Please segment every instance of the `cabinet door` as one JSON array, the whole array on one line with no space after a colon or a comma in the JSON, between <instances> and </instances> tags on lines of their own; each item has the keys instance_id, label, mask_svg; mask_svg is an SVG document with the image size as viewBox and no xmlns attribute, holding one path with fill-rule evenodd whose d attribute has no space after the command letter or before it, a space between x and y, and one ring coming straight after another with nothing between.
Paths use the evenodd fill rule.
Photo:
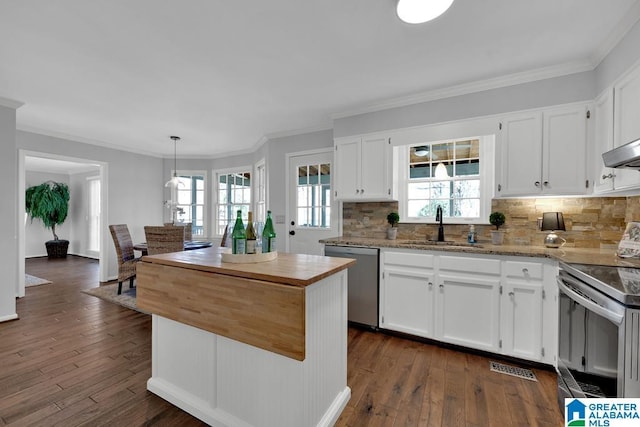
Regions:
<instances>
[{"instance_id":1,"label":"cabinet door","mask_svg":"<svg viewBox=\"0 0 640 427\"><path fill-rule=\"evenodd\" d=\"M543 174L542 189L544 193L565 195L566 194L583 194L587 191L586 178L586 153L587 149L586 128L586 121L587 109L584 105L579 107L566 107L544 111L543 136Z\"/></svg>"},{"instance_id":2,"label":"cabinet door","mask_svg":"<svg viewBox=\"0 0 640 427\"><path fill-rule=\"evenodd\" d=\"M606 90L595 100L594 117L594 158L593 165L594 193L600 193L613 190L614 181L615 169L605 167L602 158L602 153L613 149L613 94L612 90Z\"/></svg>"},{"instance_id":3,"label":"cabinet door","mask_svg":"<svg viewBox=\"0 0 640 427\"><path fill-rule=\"evenodd\" d=\"M436 337L442 341L486 351L499 352L499 331L500 299L499 290L500 282L499 278L483 278L468 274L439 274L436 302L437 315L436 326Z\"/></svg>"},{"instance_id":4,"label":"cabinet door","mask_svg":"<svg viewBox=\"0 0 640 427\"><path fill-rule=\"evenodd\" d=\"M429 338L433 337L433 321L434 317L433 306L433 273L428 271L420 272L413 272L397 268L384 268L381 290L381 327L414 335Z\"/></svg>"},{"instance_id":5,"label":"cabinet door","mask_svg":"<svg viewBox=\"0 0 640 427\"><path fill-rule=\"evenodd\" d=\"M538 281L527 282L514 279L509 279L503 291L501 324L502 328L503 352L511 356L537 361L542 360L542 282Z\"/></svg>"},{"instance_id":6,"label":"cabinet door","mask_svg":"<svg viewBox=\"0 0 640 427\"><path fill-rule=\"evenodd\" d=\"M502 155L502 178L500 182L500 195L506 196L511 195L532 194L541 192L542 158L542 130L541 113L535 112L527 114L512 116L502 121L502 128L500 134L500 148Z\"/></svg>"},{"instance_id":7,"label":"cabinet door","mask_svg":"<svg viewBox=\"0 0 640 427\"><path fill-rule=\"evenodd\" d=\"M640 67L633 71L614 86L614 147L618 147L634 140L640 138ZM614 184L616 189L634 188L640 186L640 173L633 170L616 169L615 173L616 177Z\"/></svg>"},{"instance_id":8,"label":"cabinet door","mask_svg":"<svg viewBox=\"0 0 640 427\"><path fill-rule=\"evenodd\" d=\"M360 173L359 168L361 155L360 150L361 150L360 137L351 139L336 140L334 162L336 165L336 170L335 174L336 178L335 187L336 187L335 198L341 200L349 200L359 197L360 193Z\"/></svg>"},{"instance_id":9,"label":"cabinet door","mask_svg":"<svg viewBox=\"0 0 640 427\"><path fill-rule=\"evenodd\" d=\"M362 138L361 168L361 181L360 196L364 199L387 199L391 197L391 191L389 182L388 165L389 142L388 138L374 137L370 138Z\"/></svg>"}]
</instances>

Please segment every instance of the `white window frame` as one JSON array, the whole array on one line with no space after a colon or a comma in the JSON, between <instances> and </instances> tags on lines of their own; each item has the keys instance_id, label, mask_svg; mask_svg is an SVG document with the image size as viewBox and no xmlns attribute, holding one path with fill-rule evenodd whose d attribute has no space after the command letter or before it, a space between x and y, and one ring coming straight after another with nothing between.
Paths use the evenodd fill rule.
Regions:
<instances>
[{"instance_id":1,"label":"white window frame","mask_svg":"<svg viewBox=\"0 0 640 427\"><path fill-rule=\"evenodd\" d=\"M249 172L251 175L251 184L250 188L251 194L250 200L248 204L250 210L253 207L254 195L253 185L254 173L252 165L242 166L232 168L212 170L212 183L211 187L213 204L212 202L213 212L212 216L213 220L211 228L213 237L222 237L222 234L218 233L218 212L219 208L218 191L218 184L220 175L236 174ZM236 219L234 214L232 219ZM243 218L246 223L247 218Z\"/></svg>"},{"instance_id":2,"label":"white window frame","mask_svg":"<svg viewBox=\"0 0 640 427\"><path fill-rule=\"evenodd\" d=\"M101 245L101 238L100 227L101 225L100 218L102 214L102 202L101 198L102 188L101 176L97 175L86 177L86 187L87 201L86 206L87 228L87 253L92 256L97 257L99 256ZM92 203L95 200L92 198L91 187L96 181L98 184L98 192L97 196L98 208L97 218L98 217L97 227L93 230L97 239L97 248L91 248L90 243L92 235L92 229L91 225L92 221L91 213L93 208Z\"/></svg>"},{"instance_id":3,"label":"white window frame","mask_svg":"<svg viewBox=\"0 0 640 427\"><path fill-rule=\"evenodd\" d=\"M208 179L206 170L177 170L176 173L177 177L184 176L203 176L203 184L204 188L203 193L203 236L208 236L208 232L209 226L207 218L208 218L208 207L207 198L208 198L207 183ZM179 189L175 188L171 188L172 196L171 200L175 200L177 204L177 192ZM193 226L196 224L192 224L192 228ZM172 175L173 177L173 170Z\"/></svg>"},{"instance_id":4,"label":"white window frame","mask_svg":"<svg viewBox=\"0 0 640 427\"><path fill-rule=\"evenodd\" d=\"M255 163L252 179L253 190L252 197L254 200L254 206L253 213L254 221L263 223L266 219L266 210L268 205L267 200L267 172L265 159L263 158Z\"/></svg>"},{"instance_id":5,"label":"white window frame","mask_svg":"<svg viewBox=\"0 0 640 427\"><path fill-rule=\"evenodd\" d=\"M396 147L397 162L398 168L397 172L398 182L398 212L400 216L400 221L407 223L417 223L434 222L436 217L409 218L407 212L408 195L409 173L409 157L408 155L409 147L424 144L435 144L453 142L451 141L479 139L480 143L480 165L479 169L480 189L480 206L479 217L464 218L462 217L446 217L445 222L452 224L489 224L488 219L490 214L495 178L495 135L486 135L483 136L458 137L454 139L416 142L409 144Z\"/></svg>"}]
</instances>

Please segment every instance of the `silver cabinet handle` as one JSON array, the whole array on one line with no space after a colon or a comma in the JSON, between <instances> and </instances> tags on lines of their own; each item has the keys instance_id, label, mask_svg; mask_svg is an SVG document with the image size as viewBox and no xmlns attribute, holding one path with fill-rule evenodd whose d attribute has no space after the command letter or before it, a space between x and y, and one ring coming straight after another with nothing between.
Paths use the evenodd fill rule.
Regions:
<instances>
[{"instance_id":1,"label":"silver cabinet handle","mask_svg":"<svg viewBox=\"0 0 640 427\"><path fill-rule=\"evenodd\" d=\"M429 280L428 285L430 288L433 286L433 283L430 281Z\"/></svg>"},{"instance_id":2,"label":"silver cabinet handle","mask_svg":"<svg viewBox=\"0 0 640 427\"><path fill-rule=\"evenodd\" d=\"M362 195L364 193L364 189L362 189L360 191Z\"/></svg>"},{"instance_id":3,"label":"silver cabinet handle","mask_svg":"<svg viewBox=\"0 0 640 427\"><path fill-rule=\"evenodd\" d=\"M524 275L528 274L528 270L527 268L523 268L522 270L523 274L526 274Z\"/></svg>"},{"instance_id":4,"label":"silver cabinet handle","mask_svg":"<svg viewBox=\"0 0 640 427\"><path fill-rule=\"evenodd\" d=\"M511 297L514 297L515 293L514 295L514 292L510 292L507 294Z\"/></svg>"},{"instance_id":5,"label":"silver cabinet handle","mask_svg":"<svg viewBox=\"0 0 640 427\"><path fill-rule=\"evenodd\" d=\"M356 194L359 194L360 192L360 190L358 189L356 189Z\"/></svg>"},{"instance_id":6,"label":"silver cabinet handle","mask_svg":"<svg viewBox=\"0 0 640 427\"><path fill-rule=\"evenodd\" d=\"M533 184L537 187L540 187L540 183L541 185L540 181L537 181Z\"/></svg>"},{"instance_id":7,"label":"silver cabinet handle","mask_svg":"<svg viewBox=\"0 0 640 427\"><path fill-rule=\"evenodd\" d=\"M443 283L442 285L441 283L439 286L440 289L443 289L444 287Z\"/></svg>"},{"instance_id":8,"label":"silver cabinet handle","mask_svg":"<svg viewBox=\"0 0 640 427\"><path fill-rule=\"evenodd\" d=\"M549 186L549 182L548 181L544 181L543 184L545 186Z\"/></svg>"},{"instance_id":9,"label":"silver cabinet handle","mask_svg":"<svg viewBox=\"0 0 640 427\"><path fill-rule=\"evenodd\" d=\"M603 180L607 179L611 179L615 177L616 176L612 173L610 173L606 175L604 174L603 173L602 178Z\"/></svg>"}]
</instances>

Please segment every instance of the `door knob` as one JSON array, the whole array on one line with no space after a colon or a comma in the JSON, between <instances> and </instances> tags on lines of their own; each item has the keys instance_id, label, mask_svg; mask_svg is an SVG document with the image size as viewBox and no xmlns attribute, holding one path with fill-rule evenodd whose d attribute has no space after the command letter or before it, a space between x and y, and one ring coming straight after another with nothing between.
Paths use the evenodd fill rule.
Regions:
<instances>
[{"instance_id":1,"label":"door knob","mask_svg":"<svg viewBox=\"0 0 640 427\"><path fill-rule=\"evenodd\" d=\"M291 230L290 229L289 234L293 236L293 235L297 234L295 232L295 230Z\"/></svg>"}]
</instances>

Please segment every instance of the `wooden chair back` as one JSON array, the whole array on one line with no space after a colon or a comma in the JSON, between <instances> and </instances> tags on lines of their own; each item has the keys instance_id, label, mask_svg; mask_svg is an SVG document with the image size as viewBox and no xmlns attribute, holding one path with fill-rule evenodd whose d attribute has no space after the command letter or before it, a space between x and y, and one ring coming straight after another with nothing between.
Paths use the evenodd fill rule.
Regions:
<instances>
[{"instance_id":1,"label":"wooden chair back","mask_svg":"<svg viewBox=\"0 0 640 427\"><path fill-rule=\"evenodd\" d=\"M148 255L153 255L174 252L179 252L184 250L184 227L166 226L144 226Z\"/></svg>"}]
</instances>

